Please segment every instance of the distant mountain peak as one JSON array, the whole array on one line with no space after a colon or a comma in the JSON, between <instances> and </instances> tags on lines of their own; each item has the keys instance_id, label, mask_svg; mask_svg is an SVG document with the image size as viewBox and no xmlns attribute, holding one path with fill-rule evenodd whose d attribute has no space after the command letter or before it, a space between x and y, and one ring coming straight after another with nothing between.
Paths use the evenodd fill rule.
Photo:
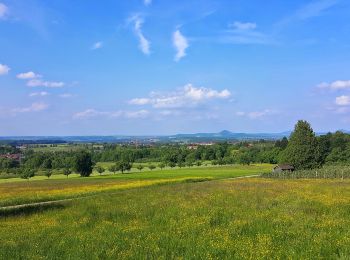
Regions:
<instances>
[{"instance_id":1,"label":"distant mountain peak","mask_svg":"<svg viewBox=\"0 0 350 260\"><path fill-rule=\"evenodd\" d=\"M223 136L226 136L234 134L233 133L227 130L224 130L219 133L219 134Z\"/></svg>"}]
</instances>

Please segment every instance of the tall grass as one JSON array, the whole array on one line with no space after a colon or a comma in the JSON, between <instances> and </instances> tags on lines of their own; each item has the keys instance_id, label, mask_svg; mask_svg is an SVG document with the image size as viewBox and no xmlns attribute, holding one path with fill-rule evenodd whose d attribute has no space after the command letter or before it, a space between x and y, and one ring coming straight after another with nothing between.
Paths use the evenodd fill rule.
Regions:
<instances>
[{"instance_id":1,"label":"tall grass","mask_svg":"<svg viewBox=\"0 0 350 260\"><path fill-rule=\"evenodd\" d=\"M292 172L281 172L277 173L273 172L267 173L262 174L262 177L268 178L291 179L300 179L304 178L311 179L346 179L350 178L350 166L326 166L321 168L309 170L300 170Z\"/></svg>"},{"instance_id":2,"label":"tall grass","mask_svg":"<svg viewBox=\"0 0 350 260\"><path fill-rule=\"evenodd\" d=\"M258 179L226 180L195 183L185 183L162 186L153 186L121 191L117 194L107 194L93 198L73 202L63 208L51 208L23 215L0 218L0 259L348 259L350 255L350 180L290 180Z\"/></svg>"}]
</instances>

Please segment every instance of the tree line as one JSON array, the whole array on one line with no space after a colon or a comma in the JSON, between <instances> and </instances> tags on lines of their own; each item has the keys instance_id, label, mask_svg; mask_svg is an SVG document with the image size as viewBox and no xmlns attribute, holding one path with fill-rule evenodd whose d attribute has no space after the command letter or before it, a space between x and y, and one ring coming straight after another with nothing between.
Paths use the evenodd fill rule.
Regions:
<instances>
[{"instance_id":1,"label":"tree line","mask_svg":"<svg viewBox=\"0 0 350 260\"><path fill-rule=\"evenodd\" d=\"M114 172L122 172L129 171L135 162L142 162L157 163L162 167L179 167L200 165L204 162L214 165L236 164L267 163L275 164L280 163L290 163L297 169L311 169L320 167L324 165L350 165L350 135L339 131L317 136L308 122L300 120L296 125L294 130L289 138L285 137L281 140L273 141L260 140L256 141L230 143L224 142L211 145L198 145L191 149L187 145L167 144L152 146L141 146L106 144L100 149L86 148L80 151L39 151L29 150L24 153L24 157L21 163L7 158L0 158L0 171L23 175L29 175L32 170L36 171L40 169L46 171L61 170L68 174L74 171L86 176L90 175L94 165L98 162L114 162L113 167L107 170ZM0 146L0 155L11 152L18 151L10 147ZM86 165L86 170L80 165ZM97 167L96 171L103 171Z\"/></svg>"}]
</instances>

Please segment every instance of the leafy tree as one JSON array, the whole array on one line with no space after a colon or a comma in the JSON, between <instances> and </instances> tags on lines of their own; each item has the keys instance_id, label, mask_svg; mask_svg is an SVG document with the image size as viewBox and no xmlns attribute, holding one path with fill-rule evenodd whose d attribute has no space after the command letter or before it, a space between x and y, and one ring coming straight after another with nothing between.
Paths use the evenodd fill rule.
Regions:
<instances>
[{"instance_id":1,"label":"leafy tree","mask_svg":"<svg viewBox=\"0 0 350 260\"><path fill-rule=\"evenodd\" d=\"M95 169L99 174L99 175L103 175L101 174L105 172L105 169L104 168L100 166L96 166Z\"/></svg>"},{"instance_id":2,"label":"leafy tree","mask_svg":"<svg viewBox=\"0 0 350 260\"><path fill-rule=\"evenodd\" d=\"M33 177L35 176L35 171L33 169L25 168L23 169L22 169L21 173L21 177L22 179L26 179L28 180Z\"/></svg>"},{"instance_id":3,"label":"leafy tree","mask_svg":"<svg viewBox=\"0 0 350 260\"><path fill-rule=\"evenodd\" d=\"M183 162L182 161L178 163L178 167L181 168L185 166Z\"/></svg>"},{"instance_id":4,"label":"leafy tree","mask_svg":"<svg viewBox=\"0 0 350 260\"><path fill-rule=\"evenodd\" d=\"M260 155L260 162L263 163L277 164L278 162L279 155L281 151L281 148L275 147L271 148L273 149L268 149L261 152Z\"/></svg>"},{"instance_id":5,"label":"leafy tree","mask_svg":"<svg viewBox=\"0 0 350 260\"><path fill-rule=\"evenodd\" d=\"M250 154L248 153L250 152L242 152L237 155L237 160L239 164L246 165L250 165L252 162L252 158Z\"/></svg>"},{"instance_id":6,"label":"leafy tree","mask_svg":"<svg viewBox=\"0 0 350 260\"><path fill-rule=\"evenodd\" d=\"M169 167L173 168L176 167L176 163L172 162L170 162L168 163Z\"/></svg>"},{"instance_id":7,"label":"leafy tree","mask_svg":"<svg viewBox=\"0 0 350 260\"><path fill-rule=\"evenodd\" d=\"M166 166L165 163L160 163L159 166L159 167L162 171Z\"/></svg>"},{"instance_id":8,"label":"leafy tree","mask_svg":"<svg viewBox=\"0 0 350 260\"><path fill-rule=\"evenodd\" d=\"M187 161L186 164L186 166L190 167L189 168L193 166L194 164L194 162L192 161Z\"/></svg>"},{"instance_id":9,"label":"leafy tree","mask_svg":"<svg viewBox=\"0 0 350 260\"><path fill-rule=\"evenodd\" d=\"M91 155L89 152L85 151L80 151L76 153L75 158L74 164L75 168L75 171L79 173L82 177L88 177L91 175L92 171L93 164L92 160Z\"/></svg>"},{"instance_id":10,"label":"leafy tree","mask_svg":"<svg viewBox=\"0 0 350 260\"><path fill-rule=\"evenodd\" d=\"M45 169L52 169L52 160L49 158L48 158L44 160L42 164L42 168Z\"/></svg>"},{"instance_id":11,"label":"leafy tree","mask_svg":"<svg viewBox=\"0 0 350 260\"><path fill-rule=\"evenodd\" d=\"M121 162L120 160L117 164L119 172L120 170L123 174L126 171L130 171L132 167L132 163L131 162L122 160Z\"/></svg>"},{"instance_id":12,"label":"leafy tree","mask_svg":"<svg viewBox=\"0 0 350 260\"><path fill-rule=\"evenodd\" d=\"M198 167L202 165L202 162L201 161L197 161L196 163L196 167L197 165Z\"/></svg>"},{"instance_id":13,"label":"leafy tree","mask_svg":"<svg viewBox=\"0 0 350 260\"><path fill-rule=\"evenodd\" d=\"M144 169L144 166L140 164L136 167L140 172Z\"/></svg>"},{"instance_id":14,"label":"leafy tree","mask_svg":"<svg viewBox=\"0 0 350 260\"><path fill-rule=\"evenodd\" d=\"M52 170L46 170L45 172L45 176L49 179L52 175Z\"/></svg>"},{"instance_id":15,"label":"leafy tree","mask_svg":"<svg viewBox=\"0 0 350 260\"><path fill-rule=\"evenodd\" d=\"M119 172L119 166L116 164L111 165L108 169L109 171L114 173L115 174L118 170Z\"/></svg>"},{"instance_id":16,"label":"leafy tree","mask_svg":"<svg viewBox=\"0 0 350 260\"><path fill-rule=\"evenodd\" d=\"M68 178L71 173L72 173L71 169L67 168L66 168L63 170L63 174Z\"/></svg>"},{"instance_id":17,"label":"leafy tree","mask_svg":"<svg viewBox=\"0 0 350 260\"><path fill-rule=\"evenodd\" d=\"M326 163L326 159L334 149L335 149L338 147L332 149L331 144L332 134L328 133L327 135L323 135L318 138L319 152L319 156L320 164L322 164ZM341 151L342 149L339 146L339 148Z\"/></svg>"},{"instance_id":18,"label":"leafy tree","mask_svg":"<svg viewBox=\"0 0 350 260\"><path fill-rule=\"evenodd\" d=\"M326 158L325 161L326 159L327 164L345 164L350 163L350 146L349 148L344 150L339 147L335 147L331 152Z\"/></svg>"},{"instance_id":19,"label":"leafy tree","mask_svg":"<svg viewBox=\"0 0 350 260\"><path fill-rule=\"evenodd\" d=\"M152 164L147 167L152 171L157 168L156 167L156 166Z\"/></svg>"},{"instance_id":20,"label":"leafy tree","mask_svg":"<svg viewBox=\"0 0 350 260\"><path fill-rule=\"evenodd\" d=\"M275 144L275 147L278 148L282 149L283 151L288 145L288 141L287 137L283 137L281 140L277 140Z\"/></svg>"},{"instance_id":21,"label":"leafy tree","mask_svg":"<svg viewBox=\"0 0 350 260\"><path fill-rule=\"evenodd\" d=\"M319 166L319 149L317 140L314 132L309 123L305 121L300 120L296 125L294 130L290 138L287 148L282 152L281 157L281 163L290 163L297 169L310 169L315 168Z\"/></svg>"}]
</instances>

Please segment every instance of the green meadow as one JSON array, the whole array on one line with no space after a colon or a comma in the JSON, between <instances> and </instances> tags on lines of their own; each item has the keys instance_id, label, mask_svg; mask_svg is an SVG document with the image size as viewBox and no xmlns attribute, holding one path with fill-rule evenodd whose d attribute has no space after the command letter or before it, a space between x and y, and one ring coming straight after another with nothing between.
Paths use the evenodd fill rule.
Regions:
<instances>
[{"instance_id":1,"label":"green meadow","mask_svg":"<svg viewBox=\"0 0 350 260\"><path fill-rule=\"evenodd\" d=\"M18 178L6 179L0 180L0 206L8 206L28 203L79 197L106 192L123 189L135 188L145 186L179 182L220 179L265 173L271 171L272 166L268 164L259 164L255 165L245 166L238 165L218 167L201 167L169 169L162 170L158 169L153 171L147 170L122 174L118 173L115 174L108 172L101 176L96 173L92 176L88 178L81 178L76 174L67 178L63 175L54 175L49 179L44 176L37 176L28 180Z\"/></svg>"},{"instance_id":2,"label":"green meadow","mask_svg":"<svg viewBox=\"0 0 350 260\"><path fill-rule=\"evenodd\" d=\"M267 179L258 177L248 178L234 178L270 171L272 165L254 165L179 169L81 178L3 182L0 186L1 206L66 198L79 198L60 203L30 207L19 210L6 210L1 212L0 223L0 259L272 259L347 259L350 255L350 180L320 180L293 180ZM11 194L10 198L3 194Z\"/></svg>"}]
</instances>

